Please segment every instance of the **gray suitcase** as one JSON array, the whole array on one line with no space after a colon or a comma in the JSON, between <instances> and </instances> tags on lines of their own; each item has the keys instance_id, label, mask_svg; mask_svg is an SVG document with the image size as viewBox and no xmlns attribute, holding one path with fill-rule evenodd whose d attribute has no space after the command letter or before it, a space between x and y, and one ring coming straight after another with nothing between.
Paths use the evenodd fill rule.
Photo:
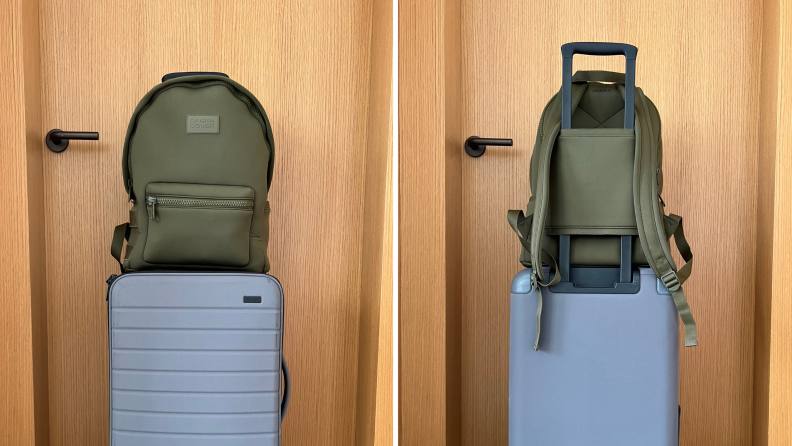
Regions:
<instances>
[{"instance_id":1,"label":"gray suitcase","mask_svg":"<svg viewBox=\"0 0 792 446\"><path fill-rule=\"evenodd\" d=\"M283 310L283 293L279 282L270 275L247 273L210 273L147 272L125 274L108 280L108 313L110 361L110 430L111 446L280 446L280 425L288 404L289 388L288 371L282 358Z\"/></svg>"},{"instance_id":2,"label":"gray suitcase","mask_svg":"<svg viewBox=\"0 0 792 446\"><path fill-rule=\"evenodd\" d=\"M632 283L639 282L638 293L614 294L613 288L584 293L554 292L552 288L542 288L543 304L539 350L534 352L537 303L537 292L531 288L531 269L518 272L512 283L511 294L509 388L509 445L570 446L666 446L677 445L679 433L678 378L679 362L678 315L670 294L649 268L634 269ZM576 275L590 273L572 268L573 283ZM580 268L580 270L595 270L599 268Z\"/></svg>"}]
</instances>

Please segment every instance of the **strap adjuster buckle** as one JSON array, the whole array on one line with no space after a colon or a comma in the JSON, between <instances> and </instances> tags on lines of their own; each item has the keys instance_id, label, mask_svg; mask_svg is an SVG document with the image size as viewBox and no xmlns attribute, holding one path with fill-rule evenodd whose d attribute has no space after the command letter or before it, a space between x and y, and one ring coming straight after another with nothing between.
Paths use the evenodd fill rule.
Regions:
<instances>
[{"instance_id":1,"label":"strap adjuster buckle","mask_svg":"<svg viewBox=\"0 0 792 446\"><path fill-rule=\"evenodd\" d=\"M681 285L677 276L675 272L671 271L661 277L661 280L669 291L675 291L679 289Z\"/></svg>"}]
</instances>

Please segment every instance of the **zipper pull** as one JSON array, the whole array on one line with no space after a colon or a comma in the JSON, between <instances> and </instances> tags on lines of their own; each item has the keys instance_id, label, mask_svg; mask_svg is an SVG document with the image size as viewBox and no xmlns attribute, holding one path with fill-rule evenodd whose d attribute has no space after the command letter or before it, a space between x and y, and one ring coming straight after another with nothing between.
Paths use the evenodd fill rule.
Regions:
<instances>
[{"instance_id":1,"label":"zipper pull","mask_svg":"<svg viewBox=\"0 0 792 446\"><path fill-rule=\"evenodd\" d=\"M150 218L153 222L155 219L155 209L157 201L156 197L149 196L148 198L147 196L147 204L150 208L151 210L150 214Z\"/></svg>"},{"instance_id":2,"label":"zipper pull","mask_svg":"<svg viewBox=\"0 0 792 446\"><path fill-rule=\"evenodd\" d=\"M128 202L132 202L133 201L132 196L133 189L132 188L132 182L131 178L130 178L127 183L128 183Z\"/></svg>"},{"instance_id":3,"label":"zipper pull","mask_svg":"<svg viewBox=\"0 0 792 446\"><path fill-rule=\"evenodd\" d=\"M109 301L109 297L110 289L113 283L118 277L119 276L115 274L111 274L109 278L106 281L108 288L106 298L106 302Z\"/></svg>"},{"instance_id":4,"label":"zipper pull","mask_svg":"<svg viewBox=\"0 0 792 446\"><path fill-rule=\"evenodd\" d=\"M659 183L660 170L659 167L656 171L656 183L659 189L660 184ZM658 196L659 200L663 207L664 208L667 206L659 193Z\"/></svg>"}]
</instances>

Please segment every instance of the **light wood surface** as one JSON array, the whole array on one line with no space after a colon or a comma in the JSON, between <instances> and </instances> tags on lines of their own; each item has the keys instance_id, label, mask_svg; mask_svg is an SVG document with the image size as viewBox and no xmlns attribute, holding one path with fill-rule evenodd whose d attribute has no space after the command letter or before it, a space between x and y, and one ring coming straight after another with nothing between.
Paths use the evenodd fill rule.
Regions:
<instances>
[{"instance_id":1,"label":"light wood surface","mask_svg":"<svg viewBox=\"0 0 792 446\"><path fill-rule=\"evenodd\" d=\"M386 188L386 193L383 246L380 317L377 381L377 390L374 446L393 446L393 398L394 394L393 379L393 340L394 333L393 326L393 191L393 166L392 157L393 153L392 122L392 116L389 112L390 120L388 139L388 157L386 178L391 179ZM393 105L391 102L391 113Z\"/></svg>"},{"instance_id":2,"label":"light wood surface","mask_svg":"<svg viewBox=\"0 0 792 446\"><path fill-rule=\"evenodd\" d=\"M782 1L780 6L779 23L778 79L783 81L778 83L777 128L774 207L775 211L774 242L773 246L772 309L771 315L768 408L768 446L783 446L792 444L792 298L792 215L792 89L788 83L792 72L792 4L788 1Z\"/></svg>"},{"instance_id":3,"label":"light wood surface","mask_svg":"<svg viewBox=\"0 0 792 446\"><path fill-rule=\"evenodd\" d=\"M752 433L754 446L768 446L768 429L770 373L771 315L773 299L775 202L777 135L778 130L779 74L780 22L779 13L781 0L767 0L763 2L761 87L757 159L757 198L755 289L754 358Z\"/></svg>"},{"instance_id":4,"label":"light wood surface","mask_svg":"<svg viewBox=\"0 0 792 446\"><path fill-rule=\"evenodd\" d=\"M448 67L460 65L458 33L458 0L434 0L424 1L402 0L399 4L399 219L399 436L401 445L453 445L458 431L458 393L451 388L456 384L454 367L459 358L456 338L457 309L447 304L459 283L456 271L449 267L449 254L458 251L456 215L449 212L458 201L447 190L448 184L458 178L458 153L448 150L449 141L459 141L459 132L449 132L448 126L459 121L461 108L450 108L449 104L458 101L453 82L448 82ZM449 36L457 38L455 42L448 42Z\"/></svg>"},{"instance_id":5,"label":"light wood surface","mask_svg":"<svg viewBox=\"0 0 792 446\"><path fill-rule=\"evenodd\" d=\"M374 445L379 429L377 418L388 413L379 414L380 401L392 394L392 389L383 389L380 384L390 369L380 368L381 350L390 348L382 333L392 331L392 326L382 319L382 312L387 310L390 289L386 283L388 262L392 255L392 250L386 250L388 223L386 218L391 180L387 172L391 156L390 147L391 121L392 59L391 54L393 30L392 3L385 2L372 2L371 9L369 97L367 115L367 141L364 207L362 236L363 250L361 258L360 320L358 339L359 347L358 360L356 422L356 445Z\"/></svg>"},{"instance_id":6,"label":"light wood surface","mask_svg":"<svg viewBox=\"0 0 792 446\"><path fill-rule=\"evenodd\" d=\"M45 446L49 443L48 432L46 318L46 297L43 278L44 270L42 167L40 147L41 135L39 128L40 114L38 9L36 3L14 0L4 0L0 5L0 22L4 31L0 34L0 56L3 61L0 71L0 144L0 204L5 216L3 229L0 233L0 300L3 304L3 322L0 326L0 440L1 445Z\"/></svg>"},{"instance_id":7,"label":"light wood surface","mask_svg":"<svg viewBox=\"0 0 792 446\"><path fill-rule=\"evenodd\" d=\"M405 414L406 394L434 403L443 400L442 385L457 378L461 385L444 389L460 394L461 445L506 445L508 429L508 353L509 283L520 267L517 261L519 246L505 219L506 210L523 208L530 197L528 165L542 107L561 86L560 44L572 41L614 41L638 45L637 83L658 106L663 119L665 198L668 211L682 215L696 259L694 274L685 288L699 326L699 347L681 350L682 445L748 445L752 442L754 289L756 249L758 145L762 23L762 2L678 1L533 2L461 0L462 105L460 133L446 133L458 115L442 116L450 86L440 83L449 64L443 36L450 22L439 4L427 13L428 2L401 0L402 32L400 84L401 222L401 413ZM454 191L441 181L453 176L436 139L463 141L469 135L514 138L515 148L489 148L482 158L461 157L461 187ZM411 437L402 444L433 444L437 437L448 439L446 413L439 405L402 418L402 431ZM441 304L453 302L461 317L456 334L461 341L458 371L448 367L455 356L438 365L449 348ZM461 224L461 255L450 269L442 241L450 225ZM575 57L575 68L623 70L624 59ZM452 196L461 197L460 212L452 216L441 212ZM432 363L430 375L416 380L413 376ZM459 292L449 293L448 283L459 280ZM434 432L423 423L435 422ZM463 153L461 141L453 150ZM414 104L413 96L428 103Z\"/></svg>"},{"instance_id":8,"label":"light wood surface","mask_svg":"<svg viewBox=\"0 0 792 446\"><path fill-rule=\"evenodd\" d=\"M51 442L52 446L108 444L108 396L105 279L118 268L108 251L113 226L126 220L128 206L121 179L122 144L130 115L140 98L168 72L200 70L225 72L253 92L266 108L274 130L277 156L270 200L272 207L270 249L272 272L284 285L286 304L284 347L294 383L291 406L283 426L283 443L290 445L355 445L357 435L373 439L373 430L357 423L373 423L373 414L359 414L359 407L375 407L377 367L379 281L364 276L364 260L382 249L386 175L388 87L389 71L374 56L391 50L373 30L374 1L346 0L333 4L303 1L197 1L149 2L41 0L42 99L45 106L40 131L51 129L99 131L100 142L73 142L64 154L44 153L44 189L46 216ZM375 341L360 352L361 330L370 330ZM381 228L367 239L363 232L379 224Z\"/></svg>"}]
</instances>

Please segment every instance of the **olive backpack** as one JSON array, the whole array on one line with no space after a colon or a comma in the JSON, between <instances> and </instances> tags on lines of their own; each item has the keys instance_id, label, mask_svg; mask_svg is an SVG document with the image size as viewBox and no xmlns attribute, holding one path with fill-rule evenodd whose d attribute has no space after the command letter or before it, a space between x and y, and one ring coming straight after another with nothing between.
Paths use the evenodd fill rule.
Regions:
<instances>
[{"instance_id":1,"label":"olive backpack","mask_svg":"<svg viewBox=\"0 0 792 446\"><path fill-rule=\"evenodd\" d=\"M695 346L697 342L696 325L682 287L692 270L692 252L684 235L681 216L665 213L665 204L661 196L663 186L661 122L657 108L635 84L635 63L637 48L630 45L610 43L573 43L562 46L564 80L562 90L547 103L542 113L530 165L531 196L526 214L519 210L508 211L508 221L522 243L521 262L527 269L534 265L544 265L556 269L550 281L541 267L534 268L532 274L533 287L539 290L535 349L538 344L541 313L541 287L574 286L568 278L569 264L586 267L622 267L622 282L629 282L632 266L649 266L671 294L684 326L685 346ZM596 55L624 55L627 62L626 74L602 71L579 71L572 77L572 56L580 53ZM672 235L685 264L679 269L673 258L669 241ZM614 309L614 321L618 324L618 309ZM621 263L624 258L630 259L626 267ZM633 111L626 109L624 104L632 104ZM615 287L631 285L616 282ZM640 243L631 243L636 235Z\"/></svg>"},{"instance_id":2,"label":"olive backpack","mask_svg":"<svg viewBox=\"0 0 792 446\"><path fill-rule=\"evenodd\" d=\"M268 196L273 174L274 144L272 130L264 109L252 93L222 73L189 72L168 74L140 101L131 118L124 143L122 164L124 185L132 204L128 222L115 227L111 249L112 256L120 263L122 272L161 269L267 272L270 266L267 255L270 210ZM127 243L122 257L124 239Z\"/></svg>"}]
</instances>

